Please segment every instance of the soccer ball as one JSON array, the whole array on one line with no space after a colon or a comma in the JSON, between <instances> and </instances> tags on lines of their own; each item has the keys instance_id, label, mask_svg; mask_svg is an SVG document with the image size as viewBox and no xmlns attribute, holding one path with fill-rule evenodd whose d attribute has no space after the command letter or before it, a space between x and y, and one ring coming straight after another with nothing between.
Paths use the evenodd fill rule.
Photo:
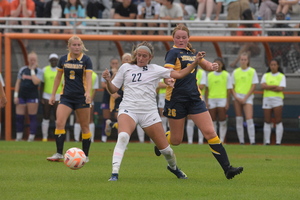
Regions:
<instances>
[{"instance_id":1,"label":"soccer ball","mask_svg":"<svg viewBox=\"0 0 300 200\"><path fill-rule=\"evenodd\" d=\"M73 170L76 170L82 168L86 162L86 156L84 152L80 149L75 147L68 149L64 155L64 164L68 167Z\"/></svg>"}]
</instances>

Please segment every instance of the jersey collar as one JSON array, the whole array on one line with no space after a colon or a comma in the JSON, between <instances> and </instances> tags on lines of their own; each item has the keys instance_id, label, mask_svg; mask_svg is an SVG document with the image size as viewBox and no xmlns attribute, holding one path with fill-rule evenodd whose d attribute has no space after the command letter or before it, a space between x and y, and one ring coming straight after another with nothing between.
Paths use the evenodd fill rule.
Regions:
<instances>
[{"instance_id":1,"label":"jersey collar","mask_svg":"<svg viewBox=\"0 0 300 200\"><path fill-rule=\"evenodd\" d=\"M78 58L75 59L79 61L82 59L83 55L83 54L82 52ZM70 53L68 53L67 60L68 61L72 60L71 55L70 57Z\"/></svg>"}]
</instances>

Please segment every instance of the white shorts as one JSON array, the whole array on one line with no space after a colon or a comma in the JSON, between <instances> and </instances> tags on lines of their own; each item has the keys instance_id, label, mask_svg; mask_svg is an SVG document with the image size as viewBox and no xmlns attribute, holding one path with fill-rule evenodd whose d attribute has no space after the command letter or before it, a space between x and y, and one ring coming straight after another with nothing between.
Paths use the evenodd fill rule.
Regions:
<instances>
[{"instance_id":1,"label":"white shorts","mask_svg":"<svg viewBox=\"0 0 300 200\"><path fill-rule=\"evenodd\" d=\"M281 106L283 106L283 99L279 97L264 97L263 100L262 108L265 109L269 109Z\"/></svg>"},{"instance_id":2,"label":"white shorts","mask_svg":"<svg viewBox=\"0 0 300 200\"><path fill-rule=\"evenodd\" d=\"M209 109L212 109L218 107L225 107L226 105L226 103L227 99L225 98L215 98L211 99L208 99Z\"/></svg>"},{"instance_id":3,"label":"white shorts","mask_svg":"<svg viewBox=\"0 0 300 200\"><path fill-rule=\"evenodd\" d=\"M253 94L249 96L245 103L245 104L249 104L253 105L253 103L254 95ZM245 94L241 94L237 93L237 95L236 93L237 97L243 99L246 95ZM232 100L236 100L235 99L232 95Z\"/></svg>"},{"instance_id":4,"label":"white shorts","mask_svg":"<svg viewBox=\"0 0 300 200\"><path fill-rule=\"evenodd\" d=\"M161 119L157 110L146 113L134 113L129 111L125 109L120 109L118 113L118 116L122 114L126 114L132 118L135 122L135 123L140 125L143 128L145 128L150 126L159 122L161 122Z\"/></svg>"},{"instance_id":5,"label":"white shorts","mask_svg":"<svg viewBox=\"0 0 300 200\"><path fill-rule=\"evenodd\" d=\"M158 97L158 108L164 108L165 104L165 93L161 93L163 94L159 94Z\"/></svg>"}]
</instances>

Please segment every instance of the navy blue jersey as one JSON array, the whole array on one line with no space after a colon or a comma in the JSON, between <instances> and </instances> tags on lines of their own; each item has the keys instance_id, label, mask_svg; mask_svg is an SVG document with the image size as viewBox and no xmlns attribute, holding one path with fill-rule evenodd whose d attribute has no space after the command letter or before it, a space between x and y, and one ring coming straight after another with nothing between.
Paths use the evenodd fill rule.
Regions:
<instances>
[{"instance_id":1,"label":"navy blue jersey","mask_svg":"<svg viewBox=\"0 0 300 200\"><path fill-rule=\"evenodd\" d=\"M64 72L64 85L62 93L63 96L69 99L79 100L80 99L85 99L84 95L86 90L86 72L92 72L92 63L90 58L86 55L82 54L76 59L72 59L69 54L62 56L59 60L57 69Z\"/></svg>"},{"instance_id":2,"label":"navy blue jersey","mask_svg":"<svg viewBox=\"0 0 300 200\"><path fill-rule=\"evenodd\" d=\"M173 101L182 102L189 101L201 98L200 92L198 86L197 87L196 72L197 72L196 67L190 74L185 77L181 79L176 79L175 82L174 88L173 88L169 86L166 88L166 100ZM196 54L191 51L187 48L185 49L174 47L172 49L168 51L165 57L165 63L164 67L171 68L172 68L177 71L186 68L189 64L193 63L196 57Z\"/></svg>"},{"instance_id":3,"label":"navy blue jersey","mask_svg":"<svg viewBox=\"0 0 300 200\"><path fill-rule=\"evenodd\" d=\"M20 85L20 87L18 93L19 93L18 96L19 98L28 99L34 99L39 98L39 94L38 89L39 85L36 85L32 82L31 71L27 66L25 66L21 68L18 73L18 77L17 78L21 80ZM35 72L37 77L41 80L43 76L43 72L41 69L37 68L36 67Z\"/></svg>"}]
</instances>

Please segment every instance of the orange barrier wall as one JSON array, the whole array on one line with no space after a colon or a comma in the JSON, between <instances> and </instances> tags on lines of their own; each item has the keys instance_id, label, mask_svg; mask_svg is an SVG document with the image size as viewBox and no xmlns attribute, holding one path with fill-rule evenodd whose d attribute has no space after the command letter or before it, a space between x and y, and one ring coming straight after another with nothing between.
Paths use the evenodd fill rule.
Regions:
<instances>
[{"instance_id":1,"label":"orange barrier wall","mask_svg":"<svg viewBox=\"0 0 300 200\"><path fill-rule=\"evenodd\" d=\"M6 94L8 102L5 109L5 140L11 140L12 126L12 97L11 76L8 75L11 74L11 40L14 39L20 41L20 39L41 40L67 40L73 35L67 34L35 34L13 33L4 33L5 49L5 67L6 77L5 75ZM258 37L256 36L191 36L190 39L191 42L213 42L218 56L220 56L221 52L219 52L217 42L261 42L265 47L268 59L271 58L270 52L268 52L268 47L267 43L272 42L300 42L300 37L292 36L288 37L272 36L273 37L265 36ZM85 35L80 35L81 39L84 40L114 41L118 49L119 54L122 55L123 53L122 46L117 42L122 41L160 41L164 42L166 49L168 49L167 42L172 40L172 36L162 36L154 35L152 36L146 35ZM28 53L23 52L24 56Z\"/></svg>"}]
</instances>

